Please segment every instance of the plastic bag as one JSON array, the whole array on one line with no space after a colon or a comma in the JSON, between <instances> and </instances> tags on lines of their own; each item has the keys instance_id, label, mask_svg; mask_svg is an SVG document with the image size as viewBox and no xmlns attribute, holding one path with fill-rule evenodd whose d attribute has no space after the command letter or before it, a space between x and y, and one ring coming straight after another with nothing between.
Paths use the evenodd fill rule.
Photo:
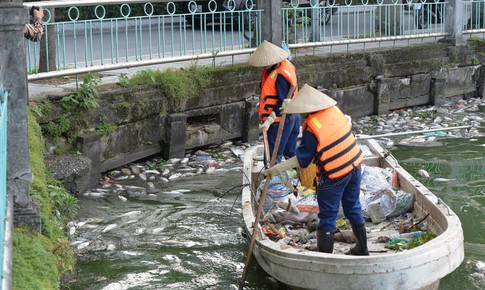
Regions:
<instances>
[{"instance_id":1,"label":"plastic bag","mask_svg":"<svg viewBox=\"0 0 485 290\"><path fill-rule=\"evenodd\" d=\"M273 201L281 201L288 202L291 198L291 200L295 200L295 196L292 190L285 186L285 185L280 178L277 176L270 180L270 182L267 193L265 201L263 208L264 212L268 212L273 206ZM258 189L258 194L257 199L259 200L262 192L266 183L266 179L261 182L261 183Z\"/></svg>"}]
</instances>

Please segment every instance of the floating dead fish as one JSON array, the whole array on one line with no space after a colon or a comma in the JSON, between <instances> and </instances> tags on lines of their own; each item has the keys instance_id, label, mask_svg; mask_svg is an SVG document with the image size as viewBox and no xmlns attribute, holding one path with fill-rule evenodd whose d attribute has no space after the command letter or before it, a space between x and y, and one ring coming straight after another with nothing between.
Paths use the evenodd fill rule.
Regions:
<instances>
[{"instance_id":1,"label":"floating dead fish","mask_svg":"<svg viewBox=\"0 0 485 290\"><path fill-rule=\"evenodd\" d=\"M83 195L87 197L101 198L106 196L109 193L103 192L85 192Z\"/></svg>"},{"instance_id":2,"label":"floating dead fish","mask_svg":"<svg viewBox=\"0 0 485 290\"><path fill-rule=\"evenodd\" d=\"M429 173L425 170L424 169L420 169L418 172L419 175L423 177L428 178L430 177Z\"/></svg>"},{"instance_id":3,"label":"floating dead fish","mask_svg":"<svg viewBox=\"0 0 485 290\"><path fill-rule=\"evenodd\" d=\"M453 182L457 180L455 179L440 178L437 178L433 179L434 182L441 183Z\"/></svg>"},{"instance_id":4,"label":"floating dead fish","mask_svg":"<svg viewBox=\"0 0 485 290\"><path fill-rule=\"evenodd\" d=\"M170 164L177 164L182 160L179 158L173 158L169 160L170 162Z\"/></svg>"},{"instance_id":5,"label":"floating dead fish","mask_svg":"<svg viewBox=\"0 0 485 290\"><path fill-rule=\"evenodd\" d=\"M170 169L169 168L165 168L162 172L162 176L168 176L170 173Z\"/></svg>"},{"instance_id":6,"label":"floating dead fish","mask_svg":"<svg viewBox=\"0 0 485 290\"><path fill-rule=\"evenodd\" d=\"M84 222L80 222L76 224L76 228L77 227L79 228L83 226L88 222L86 221L82 221Z\"/></svg>"},{"instance_id":7,"label":"floating dead fish","mask_svg":"<svg viewBox=\"0 0 485 290\"><path fill-rule=\"evenodd\" d=\"M179 178L179 176L180 178L182 174L178 173L176 173L172 175L167 179L171 181Z\"/></svg>"},{"instance_id":8,"label":"floating dead fish","mask_svg":"<svg viewBox=\"0 0 485 290\"><path fill-rule=\"evenodd\" d=\"M70 237L71 236L75 234L76 230L76 229L73 225L71 228L70 226L69 233Z\"/></svg>"},{"instance_id":9,"label":"floating dead fish","mask_svg":"<svg viewBox=\"0 0 485 290\"><path fill-rule=\"evenodd\" d=\"M103 233L107 232L117 227L117 224L111 224L109 225L102 230L102 234Z\"/></svg>"},{"instance_id":10,"label":"floating dead fish","mask_svg":"<svg viewBox=\"0 0 485 290\"><path fill-rule=\"evenodd\" d=\"M166 178L164 177L161 177L160 180L161 181L166 183L170 181Z\"/></svg>"},{"instance_id":11,"label":"floating dead fish","mask_svg":"<svg viewBox=\"0 0 485 290\"><path fill-rule=\"evenodd\" d=\"M139 174L141 170L142 166L132 166L131 169L132 173L135 174Z\"/></svg>"},{"instance_id":12,"label":"floating dead fish","mask_svg":"<svg viewBox=\"0 0 485 290\"><path fill-rule=\"evenodd\" d=\"M232 141L228 141L226 142L222 144L221 143L221 147L228 147L232 145L234 143Z\"/></svg>"},{"instance_id":13,"label":"floating dead fish","mask_svg":"<svg viewBox=\"0 0 485 290\"><path fill-rule=\"evenodd\" d=\"M175 195L182 195L183 193L177 190L173 190L173 191L166 192L162 192L162 194Z\"/></svg>"},{"instance_id":14,"label":"floating dead fish","mask_svg":"<svg viewBox=\"0 0 485 290\"><path fill-rule=\"evenodd\" d=\"M147 170L143 172L146 174L153 174L160 175L160 172L156 170Z\"/></svg>"},{"instance_id":15,"label":"floating dead fish","mask_svg":"<svg viewBox=\"0 0 485 290\"><path fill-rule=\"evenodd\" d=\"M90 244L89 240L88 242L80 243L82 244L78 245L77 249L80 250L81 250L89 246Z\"/></svg>"},{"instance_id":16,"label":"floating dead fish","mask_svg":"<svg viewBox=\"0 0 485 290\"><path fill-rule=\"evenodd\" d=\"M191 190L187 189L179 189L176 191L183 193L191 192Z\"/></svg>"},{"instance_id":17,"label":"floating dead fish","mask_svg":"<svg viewBox=\"0 0 485 290\"><path fill-rule=\"evenodd\" d=\"M152 234L157 235L155 234L159 234L165 229L163 228L155 228L152 230Z\"/></svg>"},{"instance_id":18,"label":"floating dead fish","mask_svg":"<svg viewBox=\"0 0 485 290\"><path fill-rule=\"evenodd\" d=\"M125 217L135 215L137 215L143 212L141 211L132 211L125 213L119 216L121 217Z\"/></svg>"},{"instance_id":19,"label":"floating dead fish","mask_svg":"<svg viewBox=\"0 0 485 290\"><path fill-rule=\"evenodd\" d=\"M129 185L125 186L125 189L128 190L142 190L146 189L144 187L134 186L127 186Z\"/></svg>"},{"instance_id":20,"label":"floating dead fish","mask_svg":"<svg viewBox=\"0 0 485 290\"><path fill-rule=\"evenodd\" d=\"M114 180L120 181L121 180L126 180L130 178L129 176L125 175L125 176L118 177Z\"/></svg>"},{"instance_id":21,"label":"floating dead fish","mask_svg":"<svg viewBox=\"0 0 485 290\"><path fill-rule=\"evenodd\" d=\"M118 194L118 199L123 202L126 202L127 200L127 198L123 196L119 195Z\"/></svg>"}]
</instances>

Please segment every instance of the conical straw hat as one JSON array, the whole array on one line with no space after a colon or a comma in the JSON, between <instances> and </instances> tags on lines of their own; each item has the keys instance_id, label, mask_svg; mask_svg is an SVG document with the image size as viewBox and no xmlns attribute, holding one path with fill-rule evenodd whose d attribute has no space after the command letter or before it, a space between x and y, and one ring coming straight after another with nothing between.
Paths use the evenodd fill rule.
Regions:
<instances>
[{"instance_id":1,"label":"conical straw hat","mask_svg":"<svg viewBox=\"0 0 485 290\"><path fill-rule=\"evenodd\" d=\"M307 113L319 111L333 106L337 104L337 102L322 92L312 87L307 84L306 83L300 91L293 97L292 101L288 104L284 110L284 113Z\"/></svg>"},{"instance_id":2,"label":"conical straw hat","mask_svg":"<svg viewBox=\"0 0 485 290\"><path fill-rule=\"evenodd\" d=\"M273 65L278 63L288 58L289 54L285 50L265 40L263 42L255 51L249 58L248 61L249 65L256 67L264 67Z\"/></svg>"}]
</instances>

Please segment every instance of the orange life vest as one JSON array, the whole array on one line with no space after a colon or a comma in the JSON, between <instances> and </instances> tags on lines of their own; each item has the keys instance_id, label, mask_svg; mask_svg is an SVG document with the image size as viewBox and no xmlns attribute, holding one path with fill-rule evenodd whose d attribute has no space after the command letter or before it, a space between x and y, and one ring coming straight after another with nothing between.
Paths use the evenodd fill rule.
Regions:
<instances>
[{"instance_id":1,"label":"orange life vest","mask_svg":"<svg viewBox=\"0 0 485 290\"><path fill-rule=\"evenodd\" d=\"M278 75L282 75L289 82L291 86L297 87L297 83L296 70L293 64L291 64L288 60L284 60L273 70L269 72L266 68L263 72L261 80L261 91L259 107L259 118L263 123L275 108L280 105L276 88L276 80ZM277 119L273 122L279 122L281 118L277 116ZM298 92L296 88L292 98Z\"/></svg>"},{"instance_id":2,"label":"orange life vest","mask_svg":"<svg viewBox=\"0 0 485 290\"><path fill-rule=\"evenodd\" d=\"M344 176L362 163L363 159L363 155L351 130L351 127L347 119L337 106L331 107L307 116L305 123L303 125L303 129L308 128L315 136L318 141L318 144L313 162L317 165L317 181L323 176L334 179Z\"/></svg>"}]
</instances>

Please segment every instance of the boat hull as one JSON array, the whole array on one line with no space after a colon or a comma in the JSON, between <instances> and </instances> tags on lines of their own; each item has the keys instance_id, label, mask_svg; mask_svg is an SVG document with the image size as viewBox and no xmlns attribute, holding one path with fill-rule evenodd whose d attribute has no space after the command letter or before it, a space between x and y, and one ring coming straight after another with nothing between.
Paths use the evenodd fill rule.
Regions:
<instances>
[{"instance_id":1,"label":"boat hull","mask_svg":"<svg viewBox=\"0 0 485 290\"><path fill-rule=\"evenodd\" d=\"M293 248L285 245L281 246L268 238L256 239L253 252L256 259L262 268L270 275L279 281L295 289L437 289L441 278L452 272L460 265L464 258L463 233L460 220L451 209L397 164L396 160L391 156L387 156L385 151L373 140L366 140L374 155L366 158L367 165L393 167L398 174L402 189L415 194L414 214L418 216L423 216L429 213L427 220L429 227L439 236L418 247L409 250L369 256L350 256L338 254L330 254ZM243 188L242 201L243 216L247 232L252 234L255 210L252 201L251 186ZM255 147L248 150L245 155L245 183L250 179L256 179L256 172L261 171L253 157L262 153L262 148ZM249 180L250 185L254 180Z\"/></svg>"}]
</instances>

